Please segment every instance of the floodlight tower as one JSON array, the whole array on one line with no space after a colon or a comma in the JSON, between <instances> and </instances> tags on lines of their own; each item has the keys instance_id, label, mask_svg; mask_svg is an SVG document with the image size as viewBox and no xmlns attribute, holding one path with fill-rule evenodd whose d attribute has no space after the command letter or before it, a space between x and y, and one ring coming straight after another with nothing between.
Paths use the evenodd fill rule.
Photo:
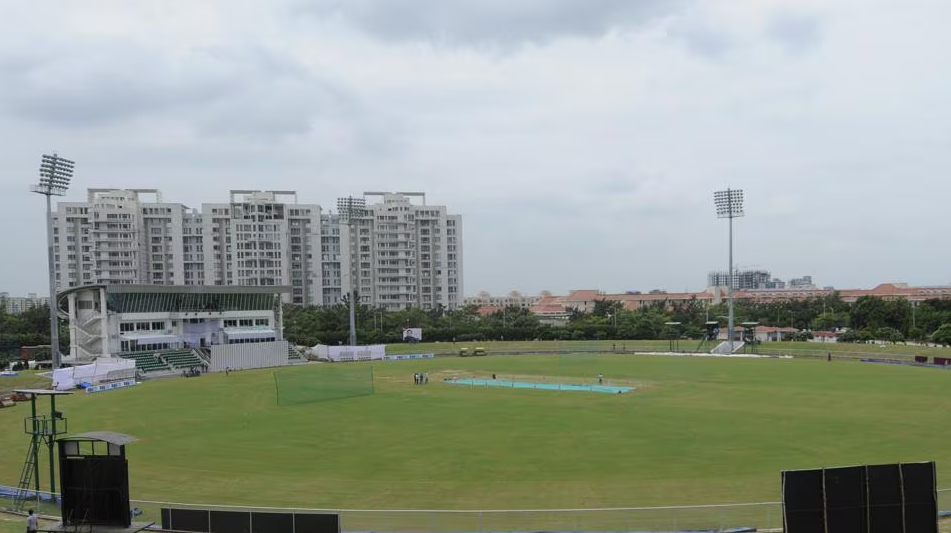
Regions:
<instances>
[{"instance_id":1,"label":"floodlight tower","mask_svg":"<svg viewBox=\"0 0 951 533\"><path fill-rule=\"evenodd\" d=\"M57 290L55 276L55 251L53 238L51 196L65 196L73 173L75 162L59 157L55 152L51 155L43 154L39 173L40 177L39 183L31 186L31 191L46 196L46 218L48 257L48 268L50 299L49 303L50 321L51 362L54 369L60 368L61 361L59 350L57 304Z\"/></svg>"},{"instance_id":2,"label":"floodlight tower","mask_svg":"<svg viewBox=\"0 0 951 533\"><path fill-rule=\"evenodd\" d=\"M729 223L729 259L728 282L728 338L730 354L733 354L734 342L734 285L735 279L733 269L733 219L744 216L743 193L741 189L728 189L714 192L715 204L718 218L727 218Z\"/></svg>"},{"instance_id":3,"label":"floodlight tower","mask_svg":"<svg viewBox=\"0 0 951 533\"><path fill-rule=\"evenodd\" d=\"M349 276L348 293L349 315L349 342L350 346L356 346L357 342L355 320L355 299L357 292L355 289L354 277L354 254L353 227L354 218L362 217L367 204L363 198L355 198L349 196L346 198L338 198L337 205L341 223L347 224L348 244L348 258Z\"/></svg>"}]
</instances>

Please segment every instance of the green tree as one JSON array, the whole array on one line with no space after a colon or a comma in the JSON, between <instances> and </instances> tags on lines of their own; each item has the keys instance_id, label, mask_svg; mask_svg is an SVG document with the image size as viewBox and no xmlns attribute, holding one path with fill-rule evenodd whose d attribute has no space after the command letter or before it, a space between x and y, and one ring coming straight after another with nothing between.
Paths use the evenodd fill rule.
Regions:
<instances>
[{"instance_id":1,"label":"green tree","mask_svg":"<svg viewBox=\"0 0 951 533\"><path fill-rule=\"evenodd\" d=\"M951 345L951 323L945 323L938 327L932 335L931 337L932 341L943 346L947 346Z\"/></svg>"}]
</instances>

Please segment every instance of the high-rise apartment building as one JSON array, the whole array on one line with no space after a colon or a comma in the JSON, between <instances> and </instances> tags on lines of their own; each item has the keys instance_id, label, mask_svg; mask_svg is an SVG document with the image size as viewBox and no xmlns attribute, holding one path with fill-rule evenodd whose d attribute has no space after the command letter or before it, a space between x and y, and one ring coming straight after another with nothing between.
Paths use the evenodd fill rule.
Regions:
<instances>
[{"instance_id":1,"label":"high-rise apartment building","mask_svg":"<svg viewBox=\"0 0 951 533\"><path fill-rule=\"evenodd\" d=\"M228 203L207 203L194 210L182 204L164 203L157 189L119 190L89 189L87 202L61 202L53 216L56 278L59 290L94 283L124 284L290 286L287 302L305 305L334 305L352 288L358 293L361 303L393 310L416 306L426 309L459 307L462 293L462 253L461 216L447 214L445 206L426 206L423 193L364 193L368 197L380 198L380 202L365 207L350 226L342 226L339 214L325 213L317 204L300 204L294 191L231 191Z\"/></svg>"},{"instance_id":2,"label":"high-rise apartment building","mask_svg":"<svg viewBox=\"0 0 951 533\"><path fill-rule=\"evenodd\" d=\"M321 271L319 259L321 209L318 205L297 203L297 193L293 191L231 191L229 204L203 204L200 219L192 223L201 238L193 241L202 248L193 252L194 257L203 257L203 268L193 267L196 273L195 284L216 285L272 286L290 285L293 289L289 297L291 302L306 305L321 305L323 301L319 278Z\"/></svg>"},{"instance_id":3,"label":"high-rise apartment building","mask_svg":"<svg viewBox=\"0 0 951 533\"><path fill-rule=\"evenodd\" d=\"M344 295L349 289L358 293L360 302L391 310L398 310L419 305L422 309L456 308L462 305L462 227L461 216L448 214L445 206L426 205L424 192L365 192L364 197L380 199L377 203L368 205L341 229L340 239L342 286Z\"/></svg>"},{"instance_id":4,"label":"high-rise apartment building","mask_svg":"<svg viewBox=\"0 0 951 533\"><path fill-rule=\"evenodd\" d=\"M163 203L159 191L151 189L118 190L100 189L89 189L87 203L61 202L53 215L54 253L56 280L59 289L93 283L127 284L132 283L184 284L184 277L182 254L182 238L183 222L188 215L186 206Z\"/></svg>"},{"instance_id":5,"label":"high-rise apartment building","mask_svg":"<svg viewBox=\"0 0 951 533\"><path fill-rule=\"evenodd\" d=\"M732 277L733 288L739 290L749 290L766 288L770 282L771 275L769 271L761 270L735 270ZM730 283L730 276L728 271L715 271L708 273L707 285L710 287L728 287Z\"/></svg>"},{"instance_id":6,"label":"high-rise apartment building","mask_svg":"<svg viewBox=\"0 0 951 533\"><path fill-rule=\"evenodd\" d=\"M34 293L29 293L26 297L18 296L12 296L7 292L0 292L0 307L1 305L7 314L19 314L32 309L48 305L49 300L49 296L38 296Z\"/></svg>"}]
</instances>

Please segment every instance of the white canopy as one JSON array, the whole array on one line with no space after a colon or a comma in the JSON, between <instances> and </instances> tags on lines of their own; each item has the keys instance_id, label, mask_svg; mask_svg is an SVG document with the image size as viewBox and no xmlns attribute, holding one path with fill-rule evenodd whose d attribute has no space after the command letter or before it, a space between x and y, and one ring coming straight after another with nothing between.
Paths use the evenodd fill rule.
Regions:
<instances>
[{"instance_id":1,"label":"white canopy","mask_svg":"<svg viewBox=\"0 0 951 533\"><path fill-rule=\"evenodd\" d=\"M226 329L225 334L229 340L257 339L276 338L276 332L272 329Z\"/></svg>"},{"instance_id":2,"label":"white canopy","mask_svg":"<svg viewBox=\"0 0 951 533\"><path fill-rule=\"evenodd\" d=\"M151 344L172 343L181 342L182 339L178 336L174 335L156 334L142 334L144 335L121 336L122 340L136 341L140 344Z\"/></svg>"},{"instance_id":3,"label":"white canopy","mask_svg":"<svg viewBox=\"0 0 951 533\"><path fill-rule=\"evenodd\" d=\"M109 381L124 379L133 379L135 375L135 361L130 359L100 357L93 364L57 369L53 371L53 385L56 390L70 390L75 388L78 383L87 382L94 384Z\"/></svg>"}]
</instances>

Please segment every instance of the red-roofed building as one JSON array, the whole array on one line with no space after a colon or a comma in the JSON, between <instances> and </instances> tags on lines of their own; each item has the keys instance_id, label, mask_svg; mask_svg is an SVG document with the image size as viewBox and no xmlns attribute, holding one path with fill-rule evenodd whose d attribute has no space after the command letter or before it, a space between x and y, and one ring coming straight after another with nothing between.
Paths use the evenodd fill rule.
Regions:
<instances>
[{"instance_id":1,"label":"red-roofed building","mask_svg":"<svg viewBox=\"0 0 951 533\"><path fill-rule=\"evenodd\" d=\"M809 340L809 342L830 343L838 342L838 338L841 333L836 332L826 331L813 331L812 334L813 338Z\"/></svg>"},{"instance_id":2,"label":"red-roofed building","mask_svg":"<svg viewBox=\"0 0 951 533\"><path fill-rule=\"evenodd\" d=\"M713 305L719 304L728 297L726 287L711 287L706 290L698 292L667 293L663 292L609 294L596 290L572 290L566 295L560 296L545 292L536 297L527 297L514 292L509 296L516 295L520 298L531 299L531 303L526 306L545 323L564 324L573 308L586 313L593 311L596 301L601 300L620 302L624 309L632 311L661 302L668 304L695 300ZM902 283L883 283L871 289L846 289L842 290L810 288L762 289L741 291L735 291L734 295L737 300L772 301L797 300L831 295L838 292L843 301L853 303L862 296L870 295L888 299L905 298L914 303L930 299L951 298L951 286L927 287L911 287ZM500 301L495 305L484 305L480 310L488 308L487 315L502 307ZM774 332L776 337L781 337L783 332ZM488 295L480 294L483 299Z\"/></svg>"}]
</instances>

